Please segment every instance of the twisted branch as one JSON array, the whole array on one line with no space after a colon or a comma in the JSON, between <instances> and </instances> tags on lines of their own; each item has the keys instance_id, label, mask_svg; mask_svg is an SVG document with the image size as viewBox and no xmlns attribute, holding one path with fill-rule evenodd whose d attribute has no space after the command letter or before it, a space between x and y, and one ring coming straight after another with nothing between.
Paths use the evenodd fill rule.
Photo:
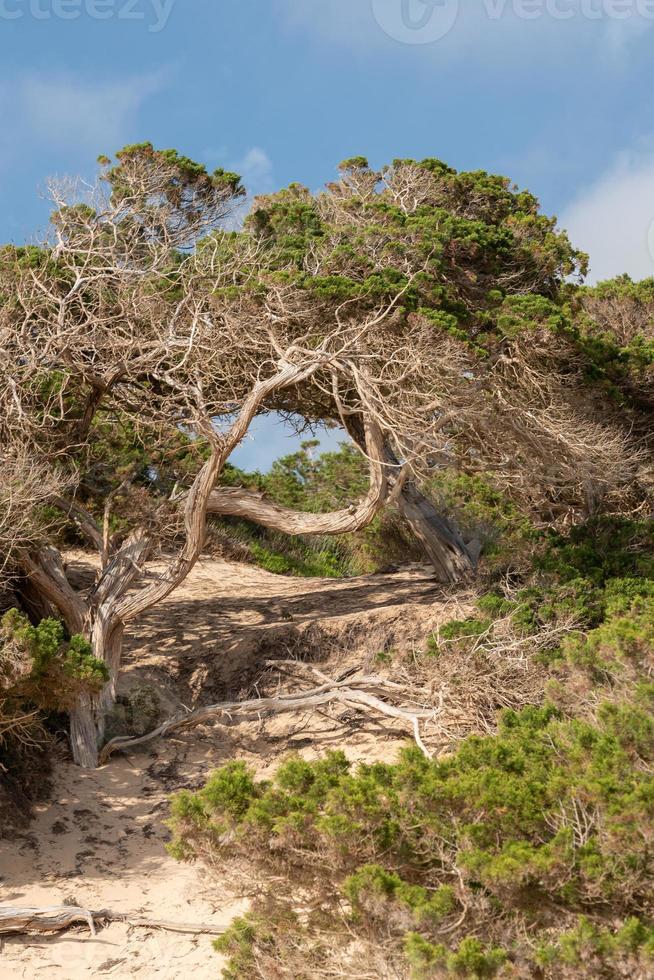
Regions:
<instances>
[{"instance_id":1,"label":"twisted branch","mask_svg":"<svg viewBox=\"0 0 654 980\"><path fill-rule=\"evenodd\" d=\"M420 736L420 720L433 719L440 713L440 709L407 709L384 700L384 695L397 697L402 688L380 677L372 676L338 681L325 677L325 682L319 686L305 691L254 699L241 702L230 702L203 707L169 720L147 734L137 737L118 736L110 740L100 752L99 761L102 766L115 751L133 749L163 737L208 723L220 723L224 724L264 718L284 713L315 709L335 702L359 711L371 711L408 723L419 747L426 756L431 757Z\"/></svg>"}]
</instances>

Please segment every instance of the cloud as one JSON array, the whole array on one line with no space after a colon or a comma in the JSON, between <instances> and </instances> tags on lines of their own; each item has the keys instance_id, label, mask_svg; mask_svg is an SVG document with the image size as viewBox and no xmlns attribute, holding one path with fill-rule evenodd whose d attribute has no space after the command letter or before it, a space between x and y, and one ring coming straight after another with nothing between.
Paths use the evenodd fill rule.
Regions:
<instances>
[{"instance_id":1,"label":"cloud","mask_svg":"<svg viewBox=\"0 0 654 980\"><path fill-rule=\"evenodd\" d=\"M236 163L235 168L241 175L244 183L251 193L269 193L273 188L273 167L272 162L264 150L258 147L252 147L245 155L241 161Z\"/></svg>"},{"instance_id":2,"label":"cloud","mask_svg":"<svg viewBox=\"0 0 654 980\"><path fill-rule=\"evenodd\" d=\"M14 96L18 109L19 133L24 139L55 148L67 147L91 149L95 152L113 152L128 135L144 102L163 87L166 73L157 72L108 82L92 83L76 75L30 75L17 82L14 88Z\"/></svg>"},{"instance_id":3,"label":"cloud","mask_svg":"<svg viewBox=\"0 0 654 980\"><path fill-rule=\"evenodd\" d=\"M40 155L50 159L64 160L77 167L90 151L95 155L102 153L111 154L133 136L140 111L147 99L161 91L167 82L167 70L139 75L124 76L119 79L100 82L91 81L77 73L29 73L12 80L0 80L0 109L3 119L2 142L0 148L0 164L2 168L22 166L26 159Z\"/></svg>"},{"instance_id":4,"label":"cloud","mask_svg":"<svg viewBox=\"0 0 654 980\"><path fill-rule=\"evenodd\" d=\"M413 57L421 57L445 65L473 55L476 62L492 62L533 67L534 61L559 62L591 52L603 64L622 64L632 48L654 25L654 13L646 0L273 0L290 28L310 33L325 41L359 49L409 51Z\"/></svg>"},{"instance_id":5,"label":"cloud","mask_svg":"<svg viewBox=\"0 0 654 980\"><path fill-rule=\"evenodd\" d=\"M590 254L591 264L590 275L591 281L599 281L625 272L637 279L654 275L654 147L640 152L624 154L596 181L584 190L565 210L560 219L560 225L568 231L574 244Z\"/></svg>"},{"instance_id":6,"label":"cloud","mask_svg":"<svg viewBox=\"0 0 654 980\"><path fill-rule=\"evenodd\" d=\"M256 146L248 149L242 157L234 158L227 146L205 148L202 154L202 158L209 167L222 166L240 175L249 195L264 194L272 192L274 188L274 180L273 163L265 150Z\"/></svg>"}]
</instances>

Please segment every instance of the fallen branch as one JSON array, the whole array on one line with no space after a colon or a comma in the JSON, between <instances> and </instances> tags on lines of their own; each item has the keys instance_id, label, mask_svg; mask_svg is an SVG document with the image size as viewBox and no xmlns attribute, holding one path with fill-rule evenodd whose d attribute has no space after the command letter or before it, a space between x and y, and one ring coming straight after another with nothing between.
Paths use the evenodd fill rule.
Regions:
<instances>
[{"instance_id":1,"label":"fallen branch","mask_svg":"<svg viewBox=\"0 0 654 980\"><path fill-rule=\"evenodd\" d=\"M398 695L403 688L380 677L373 676L335 681L325 677L325 683L310 690L264 698L207 706L169 720L149 733L139 737L118 736L110 740L100 752L99 761L102 766L115 751L136 748L162 737L207 723L229 723L264 718L283 713L303 711L336 702L357 710L370 710L408 723L419 747L426 756L431 757L420 737L419 721L423 719L434 719L440 709L423 709L411 710L397 706L382 699L385 695Z\"/></svg>"},{"instance_id":2,"label":"fallen branch","mask_svg":"<svg viewBox=\"0 0 654 980\"><path fill-rule=\"evenodd\" d=\"M24 908L0 907L0 935L27 933L47 934L65 931L83 921L87 924L92 935L96 936L96 923L123 922L135 927L158 929L181 933L219 935L222 931L214 925L170 922L166 920L150 920L136 915L119 913L108 910L93 911L73 906L53 906L42 908Z\"/></svg>"}]
</instances>

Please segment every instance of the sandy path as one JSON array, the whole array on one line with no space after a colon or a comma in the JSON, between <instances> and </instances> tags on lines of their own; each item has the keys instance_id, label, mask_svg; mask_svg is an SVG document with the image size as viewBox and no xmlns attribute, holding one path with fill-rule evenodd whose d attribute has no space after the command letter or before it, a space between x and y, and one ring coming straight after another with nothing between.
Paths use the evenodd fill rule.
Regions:
<instances>
[{"instance_id":1,"label":"sandy path","mask_svg":"<svg viewBox=\"0 0 654 980\"><path fill-rule=\"evenodd\" d=\"M251 725L197 732L156 744L152 749L129 757L117 757L101 771L84 772L64 761L57 765L51 802L38 808L36 819L20 839L0 843L0 902L4 905L39 906L72 902L85 907L143 914L149 918L214 924L220 932L245 905L221 891L219 882L210 879L202 868L177 863L165 853L167 800L173 790L201 785L210 771L234 755L248 759L262 774L270 772L289 748L310 756L330 747L344 748L352 758L386 758L405 740L401 732L389 733L373 725L348 733L328 721L304 717L274 720L262 731ZM127 647L125 683L150 681L165 689L168 709L212 696L235 696L246 689L267 657L311 640L314 630L352 648L375 650L376 635L410 638L412 631L424 634L444 613L443 595L423 569L343 581L285 579L249 566L230 566L218 561L203 561L182 588L143 619ZM0 980L18 977L75 980L97 976L213 979L220 975L220 960L210 947L210 937L149 931L114 922L93 938L83 928L64 937L6 939L0 954Z\"/></svg>"},{"instance_id":2,"label":"sandy path","mask_svg":"<svg viewBox=\"0 0 654 980\"><path fill-rule=\"evenodd\" d=\"M201 869L177 863L164 852L165 829L161 823L166 811L166 766L169 750L162 768L154 760L139 758L135 767L124 758L96 773L84 773L67 764L61 767L56 780L53 801L42 809L22 841L6 848L0 857L2 904L38 906L70 902L91 909L109 908L118 912L142 912L145 917L216 924L217 932L229 922L237 907L216 908L215 889L209 888ZM0 977L40 977L74 978L102 976L176 978L217 976L216 961L209 947L210 938L134 929L117 922L92 937L83 929L56 938L13 938L6 940L0 961ZM196 775L205 770L201 760L185 760L187 772ZM215 754L210 753L207 768L216 763ZM143 761L152 763L146 771L142 768Z\"/></svg>"}]
</instances>

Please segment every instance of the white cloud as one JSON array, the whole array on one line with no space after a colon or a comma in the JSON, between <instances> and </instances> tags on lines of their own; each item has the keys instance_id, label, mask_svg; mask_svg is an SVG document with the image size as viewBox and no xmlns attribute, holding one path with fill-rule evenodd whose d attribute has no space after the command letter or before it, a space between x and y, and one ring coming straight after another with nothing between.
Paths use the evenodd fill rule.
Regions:
<instances>
[{"instance_id":1,"label":"white cloud","mask_svg":"<svg viewBox=\"0 0 654 980\"><path fill-rule=\"evenodd\" d=\"M241 174L243 181L249 192L254 193L269 193L273 188L273 167L272 162L266 152L258 147L254 147L245 154L242 160L237 162L234 166L236 171Z\"/></svg>"},{"instance_id":2,"label":"white cloud","mask_svg":"<svg viewBox=\"0 0 654 980\"><path fill-rule=\"evenodd\" d=\"M16 83L15 96L19 111L19 131L24 138L47 146L91 149L95 152L112 153L128 135L141 107L146 99L160 90L164 82L164 73L158 72L144 75L128 77L114 81L94 83L75 75L30 75Z\"/></svg>"},{"instance_id":3,"label":"white cloud","mask_svg":"<svg viewBox=\"0 0 654 980\"><path fill-rule=\"evenodd\" d=\"M162 89L167 82L167 71L129 76L105 82L93 82L76 73L56 74L29 73L10 81L0 79L0 109L3 119L0 149L0 167L16 166L30 154L65 153L65 157L74 160L90 151L95 155L102 153L111 154L133 136L140 110L147 99Z\"/></svg>"},{"instance_id":4,"label":"white cloud","mask_svg":"<svg viewBox=\"0 0 654 980\"><path fill-rule=\"evenodd\" d=\"M622 63L635 42L654 27L654 15L647 0L274 0L291 28L311 33L328 42L358 48L378 50L393 44L397 53L404 47L414 57L422 57L444 64L473 56L476 62L492 62L533 67L534 61L551 63L567 61L573 53L577 60L590 50L603 64Z\"/></svg>"},{"instance_id":5,"label":"white cloud","mask_svg":"<svg viewBox=\"0 0 654 980\"><path fill-rule=\"evenodd\" d=\"M202 154L202 159L208 167L222 166L240 175L249 195L271 193L274 189L274 181L273 164L266 151L259 147L255 146L246 151L244 155L238 158L233 157L227 146L219 147L206 147Z\"/></svg>"},{"instance_id":6,"label":"white cloud","mask_svg":"<svg viewBox=\"0 0 654 980\"><path fill-rule=\"evenodd\" d=\"M597 181L586 188L566 209L560 219L560 225L568 231L574 244L591 255L590 281L598 281L626 272L636 279L654 275L654 148L635 154L623 154Z\"/></svg>"}]
</instances>

